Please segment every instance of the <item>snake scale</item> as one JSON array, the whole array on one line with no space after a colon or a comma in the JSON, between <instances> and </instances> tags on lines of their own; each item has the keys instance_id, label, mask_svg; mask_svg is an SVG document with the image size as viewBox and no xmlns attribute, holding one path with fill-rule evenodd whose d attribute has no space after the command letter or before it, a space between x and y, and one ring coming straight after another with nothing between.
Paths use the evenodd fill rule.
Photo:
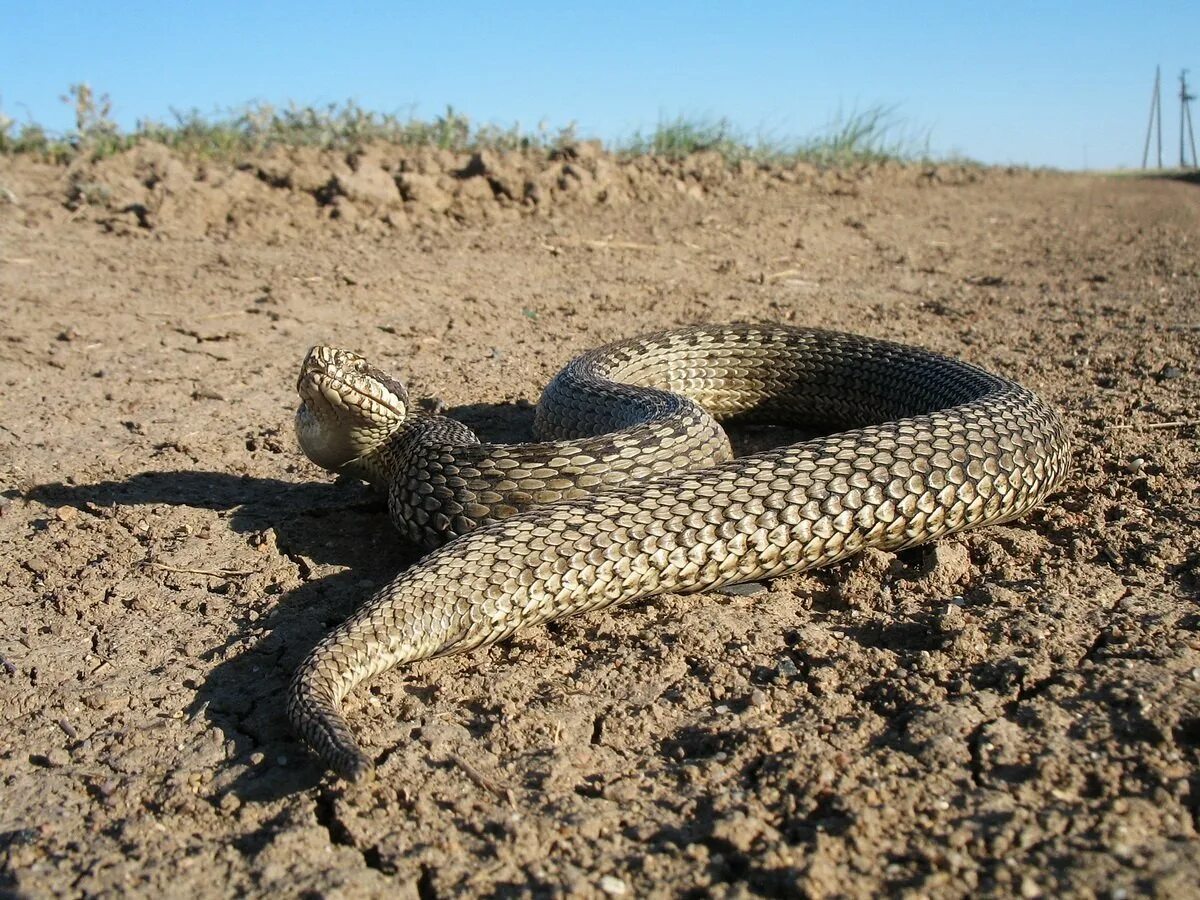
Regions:
<instances>
[{"instance_id":1,"label":"snake scale","mask_svg":"<svg viewBox=\"0 0 1200 900\"><path fill-rule=\"evenodd\" d=\"M836 332L771 325L694 326L613 343L577 356L548 384L536 411L534 429L541 444L481 444L462 423L411 409L404 386L351 352L314 347L301 369L296 433L314 463L377 483L387 490L391 517L405 537L436 549L390 583L315 648L295 672L287 710L293 726L331 769L353 782L368 779L375 769L342 714L342 700L357 684L400 663L469 651L542 622L666 592L692 592L829 565L869 547L896 550L970 528L1011 520L1035 507L1064 478L1068 461L1068 437L1059 416L1030 390L973 365L902 344ZM831 423L840 433L734 459L720 422L732 419L777 423Z\"/></svg>"}]
</instances>

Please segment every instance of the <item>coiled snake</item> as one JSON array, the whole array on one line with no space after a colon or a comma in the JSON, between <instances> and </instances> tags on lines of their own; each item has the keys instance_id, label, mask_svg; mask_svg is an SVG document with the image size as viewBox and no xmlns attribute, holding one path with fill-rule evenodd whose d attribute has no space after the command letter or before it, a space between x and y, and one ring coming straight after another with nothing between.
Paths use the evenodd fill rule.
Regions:
<instances>
[{"instance_id":1,"label":"coiled snake","mask_svg":"<svg viewBox=\"0 0 1200 900\"><path fill-rule=\"evenodd\" d=\"M772 325L690 327L611 344L573 359L548 385L536 410L535 431L543 444L481 445L465 425L410 409L404 387L353 353L314 347L301 367L297 432L304 451L319 465L375 481L388 490L390 515L404 536L430 546L450 541L395 579L317 646L297 670L290 688L287 711L294 726L330 768L357 782L373 774L373 762L358 745L340 709L344 696L362 681L400 663L467 651L552 619L666 592L691 592L828 565L869 547L893 550L1022 515L1045 498L1066 473L1068 452L1066 432L1057 414L1023 386L966 363L904 345L847 334ZM734 460L720 421L736 417L769 422L828 422L851 430Z\"/></svg>"}]
</instances>

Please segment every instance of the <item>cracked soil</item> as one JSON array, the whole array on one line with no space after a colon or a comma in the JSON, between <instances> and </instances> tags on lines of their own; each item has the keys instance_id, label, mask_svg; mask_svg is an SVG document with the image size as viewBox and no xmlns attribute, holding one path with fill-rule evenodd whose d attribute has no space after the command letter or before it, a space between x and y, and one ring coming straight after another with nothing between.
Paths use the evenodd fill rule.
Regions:
<instances>
[{"instance_id":1,"label":"cracked soil","mask_svg":"<svg viewBox=\"0 0 1200 900\"><path fill-rule=\"evenodd\" d=\"M1200 799L1200 185L1177 181L953 168L876 167L841 172L609 158L585 145L554 157L463 157L376 147L356 155L277 153L236 167L188 161L153 147L67 167L0 158L0 719L0 892L19 895L592 896L1198 896ZM322 341L356 349L493 440L526 440L539 389L572 354L611 339L684 323L771 319L886 336L964 358L1021 381L1060 408L1073 431L1074 466L1065 487L1025 519L895 555L874 552L843 566L722 593L661 597L539 629L487 650L389 672L348 698L349 720L380 766L376 782L355 791L329 778L285 723L283 694L292 669L321 636L418 555L395 538L382 503L362 484L331 479L302 458L291 432L296 371L307 346ZM734 436L742 448L787 438L754 432Z\"/></svg>"}]
</instances>

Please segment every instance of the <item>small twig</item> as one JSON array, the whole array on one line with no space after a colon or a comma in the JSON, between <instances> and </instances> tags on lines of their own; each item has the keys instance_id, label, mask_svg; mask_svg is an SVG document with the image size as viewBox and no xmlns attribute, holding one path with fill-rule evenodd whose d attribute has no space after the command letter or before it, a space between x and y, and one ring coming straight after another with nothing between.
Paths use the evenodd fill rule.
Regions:
<instances>
[{"instance_id":1,"label":"small twig","mask_svg":"<svg viewBox=\"0 0 1200 900\"><path fill-rule=\"evenodd\" d=\"M766 275L766 281L774 281L796 275L804 274L802 269L789 268L778 272Z\"/></svg>"},{"instance_id":2,"label":"small twig","mask_svg":"<svg viewBox=\"0 0 1200 900\"><path fill-rule=\"evenodd\" d=\"M253 570L210 570L206 569L172 566L155 562L150 562L145 564L159 570L173 573L201 575L226 579L238 577L245 577L255 574Z\"/></svg>"},{"instance_id":3,"label":"small twig","mask_svg":"<svg viewBox=\"0 0 1200 900\"><path fill-rule=\"evenodd\" d=\"M593 240L588 240L583 242L588 246L598 249L648 250L652 250L657 249L657 245L646 244L627 241Z\"/></svg>"},{"instance_id":4,"label":"small twig","mask_svg":"<svg viewBox=\"0 0 1200 900\"><path fill-rule=\"evenodd\" d=\"M1148 423L1123 423L1115 424L1108 426L1112 430L1134 430L1145 431L1177 428L1200 425L1200 420L1194 419L1189 420L1179 420L1166 422Z\"/></svg>"},{"instance_id":5,"label":"small twig","mask_svg":"<svg viewBox=\"0 0 1200 900\"><path fill-rule=\"evenodd\" d=\"M458 754L454 753L449 758L464 774L472 782L478 787L488 791L501 800L506 802L511 806L515 806L514 798L511 790L501 785L483 774Z\"/></svg>"}]
</instances>

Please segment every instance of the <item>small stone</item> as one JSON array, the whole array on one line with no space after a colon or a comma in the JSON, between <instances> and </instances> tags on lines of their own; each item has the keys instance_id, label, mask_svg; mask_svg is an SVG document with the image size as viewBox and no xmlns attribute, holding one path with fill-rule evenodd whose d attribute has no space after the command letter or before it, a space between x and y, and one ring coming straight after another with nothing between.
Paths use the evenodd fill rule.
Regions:
<instances>
[{"instance_id":1,"label":"small stone","mask_svg":"<svg viewBox=\"0 0 1200 900\"><path fill-rule=\"evenodd\" d=\"M56 748L46 753L46 760L51 767L60 768L68 765L70 761L70 757L66 750L62 748Z\"/></svg>"},{"instance_id":2,"label":"small stone","mask_svg":"<svg viewBox=\"0 0 1200 900\"><path fill-rule=\"evenodd\" d=\"M627 892L628 888L624 881L616 876L607 875L600 878L598 885L599 889L604 893L610 896L624 896Z\"/></svg>"},{"instance_id":3,"label":"small stone","mask_svg":"<svg viewBox=\"0 0 1200 900\"><path fill-rule=\"evenodd\" d=\"M799 675L799 671L793 660L789 657L784 657L779 660L776 668L779 675L783 677L794 677Z\"/></svg>"},{"instance_id":4,"label":"small stone","mask_svg":"<svg viewBox=\"0 0 1200 900\"><path fill-rule=\"evenodd\" d=\"M56 509L55 515L58 520L64 522L70 522L75 520L78 516L78 509L68 506L61 506Z\"/></svg>"},{"instance_id":5,"label":"small stone","mask_svg":"<svg viewBox=\"0 0 1200 900\"><path fill-rule=\"evenodd\" d=\"M231 813L237 810L241 805L240 799L235 795L231 793L227 793L221 799L218 805L220 810L227 813Z\"/></svg>"},{"instance_id":6,"label":"small stone","mask_svg":"<svg viewBox=\"0 0 1200 900\"><path fill-rule=\"evenodd\" d=\"M769 702L769 698L767 694L760 689L756 689L751 692L749 699L749 705L753 707L761 707L766 706Z\"/></svg>"},{"instance_id":7,"label":"small stone","mask_svg":"<svg viewBox=\"0 0 1200 900\"><path fill-rule=\"evenodd\" d=\"M1125 469L1127 473L1135 475L1141 474L1144 469L1146 461L1143 457L1135 457L1127 462L1125 465Z\"/></svg>"},{"instance_id":8,"label":"small stone","mask_svg":"<svg viewBox=\"0 0 1200 900\"><path fill-rule=\"evenodd\" d=\"M1183 372L1179 367L1172 365L1165 365L1158 374L1158 379L1161 381L1173 380L1183 376Z\"/></svg>"}]
</instances>

